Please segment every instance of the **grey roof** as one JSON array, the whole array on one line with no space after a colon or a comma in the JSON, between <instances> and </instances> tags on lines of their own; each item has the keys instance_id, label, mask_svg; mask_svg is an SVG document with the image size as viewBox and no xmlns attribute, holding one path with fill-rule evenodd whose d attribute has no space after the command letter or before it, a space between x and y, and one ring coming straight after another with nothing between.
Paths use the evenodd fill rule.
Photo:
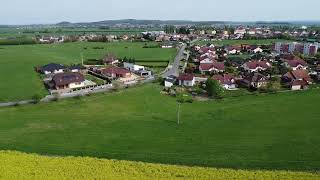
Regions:
<instances>
[{"instance_id":1,"label":"grey roof","mask_svg":"<svg viewBox=\"0 0 320 180\"><path fill-rule=\"evenodd\" d=\"M44 72L46 71L53 72L56 70L65 69L65 68L66 67L61 64L52 63L45 65L40 68L41 71Z\"/></svg>"}]
</instances>

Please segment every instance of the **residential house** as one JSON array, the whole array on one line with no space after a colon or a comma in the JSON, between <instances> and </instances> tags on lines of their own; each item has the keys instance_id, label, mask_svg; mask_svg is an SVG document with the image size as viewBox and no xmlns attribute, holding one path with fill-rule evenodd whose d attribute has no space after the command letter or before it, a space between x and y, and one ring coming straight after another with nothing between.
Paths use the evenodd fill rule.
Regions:
<instances>
[{"instance_id":1,"label":"residential house","mask_svg":"<svg viewBox=\"0 0 320 180\"><path fill-rule=\"evenodd\" d=\"M255 61L250 61L243 64L242 66L244 69L246 71L251 73L254 72L264 71L267 70L267 69L272 67L270 63L266 61L253 60Z\"/></svg>"},{"instance_id":2,"label":"residential house","mask_svg":"<svg viewBox=\"0 0 320 180\"><path fill-rule=\"evenodd\" d=\"M71 89L80 88L85 86L85 80L84 75L80 74L82 73L72 72L67 72L65 73L61 73L54 75L50 83L49 82L49 87L52 89L60 90L67 89Z\"/></svg>"},{"instance_id":3,"label":"residential house","mask_svg":"<svg viewBox=\"0 0 320 180\"><path fill-rule=\"evenodd\" d=\"M285 60L284 62L284 66L288 68L291 68L293 70L297 70L301 69L306 70L308 67L307 63L304 60L296 58L292 60Z\"/></svg>"},{"instance_id":4,"label":"residential house","mask_svg":"<svg viewBox=\"0 0 320 180\"><path fill-rule=\"evenodd\" d=\"M42 73L48 75L48 74L52 74L63 73L66 68L61 64L51 63L46 65L45 65L39 68L38 70Z\"/></svg>"},{"instance_id":5,"label":"residential house","mask_svg":"<svg viewBox=\"0 0 320 180\"><path fill-rule=\"evenodd\" d=\"M124 78L129 77L131 76L131 72L129 70L122 68L120 68L115 66L111 66L100 70L101 74L102 74L109 77L116 78Z\"/></svg>"},{"instance_id":6,"label":"residential house","mask_svg":"<svg viewBox=\"0 0 320 180\"><path fill-rule=\"evenodd\" d=\"M223 62L217 62L215 61L211 63L204 63L200 64L199 69L199 71L203 74L208 72L211 73L217 73L224 72L225 70L225 66Z\"/></svg>"},{"instance_id":7,"label":"residential house","mask_svg":"<svg viewBox=\"0 0 320 180\"><path fill-rule=\"evenodd\" d=\"M128 70L124 68L114 67L116 66L111 66L100 70L100 73L103 75L107 76L111 78L115 78L124 83L124 84L128 84L136 81L137 80L137 76L133 74Z\"/></svg>"},{"instance_id":8,"label":"residential house","mask_svg":"<svg viewBox=\"0 0 320 180\"><path fill-rule=\"evenodd\" d=\"M262 53L263 51L264 50L260 47L253 47L251 50L251 52L256 53L254 54L258 53Z\"/></svg>"},{"instance_id":9,"label":"residential house","mask_svg":"<svg viewBox=\"0 0 320 180\"><path fill-rule=\"evenodd\" d=\"M212 78L215 80L219 81L224 88L229 90L236 89L237 86L235 77L233 75L229 74L225 74L221 75L214 75Z\"/></svg>"},{"instance_id":10,"label":"residential house","mask_svg":"<svg viewBox=\"0 0 320 180\"><path fill-rule=\"evenodd\" d=\"M130 63L124 62L123 64L124 68L129 70L129 71L133 72L138 75L142 77L148 77L152 75L152 72L145 69L145 67L143 66L138 65Z\"/></svg>"},{"instance_id":11,"label":"residential house","mask_svg":"<svg viewBox=\"0 0 320 180\"><path fill-rule=\"evenodd\" d=\"M267 77L259 73L251 73L251 74L243 78L242 83L243 84L247 87L259 88L267 85L268 82Z\"/></svg>"},{"instance_id":12,"label":"residential house","mask_svg":"<svg viewBox=\"0 0 320 180\"><path fill-rule=\"evenodd\" d=\"M242 27L239 27L235 29L234 34L237 34L242 35L246 34L246 29Z\"/></svg>"},{"instance_id":13,"label":"residential house","mask_svg":"<svg viewBox=\"0 0 320 180\"><path fill-rule=\"evenodd\" d=\"M242 48L240 47L242 46L238 46L234 45L235 46L229 46L225 48L225 50L227 53L228 54L239 54L240 53Z\"/></svg>"},{"instance_id":14,"label":"residential house","mask_svg":"<svg viewBox=\"0 0 320 180\"><path fill-rule=\"evenodd\" d=\"M181 86L186 86L191 87L195 85L195 76L193 74L183 73L181 74L180 74L178 78L177 77L178 83Z\"/></svg>"},{"instance_id":15,"label":"residential house","mask_svg":"<svg viewBox=\"0 0 320 180\"><path fill-rule=\"evenodd\" d=\"M119 63L119 62L118 58L114 55L113 54L110 54L106 55L103 59L103 63L107 65L113 65Z\"/></svg>"},{"instance_id":16,"label":"residential house","mask_svg":"<svg viewBox=\"0 0 320 180\"><path fill-rule=\"evenodd\" d=\"M166 78L164 82L165 87L170 88L173 86L174 86L175 83L177 78L175 76L171 75L167 77Z\"/></svg>"},{"instance_id":17,"label":"residential house","mask_svg":"<svg viewBox=\"0 0 320 180\"><path fill-rule=\"evenodd\" d=\"M87 69L83 66L81 65L73 65L69 67L68 66L69 71L74 72L81 72Z\"/></svg>"},{"instance_id":18,"label":"residential house","mask_svg":"<svg viewBox=\"0 0 320 180\"><path fill-rule=\"evenodd\" d=\"M167 41L161 44L161 48L173 48L174 47L174 43L169 41Z\"/></svg>"},{"instance_id":19,"label":"residential house","mask_svg":"<svg viewBox=\"0 0 320 180\"><path fill-rule=\"evenodd\" d=\"M312 80L307 71L302 69L300 70L296 70L289 72L284 75L283 75L282 79L283 83L289 87L293 90L297 90L304 89L308 88L311 83L312 85Z\"/></svg>"}]
</instances>

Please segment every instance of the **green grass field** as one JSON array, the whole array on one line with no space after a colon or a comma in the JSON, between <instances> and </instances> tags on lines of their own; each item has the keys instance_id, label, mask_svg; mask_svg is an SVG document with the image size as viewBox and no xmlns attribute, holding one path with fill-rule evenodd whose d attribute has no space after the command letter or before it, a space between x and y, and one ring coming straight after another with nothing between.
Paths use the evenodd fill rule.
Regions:
<instances>
[{"instance_id":1,"label":"green grass field","mask_svg":"<svg viewBox=\"0 0 320 180\"><path fill-rule=\"evenodd\" d=\"M0 175L0 179L83 179L150 179L219 179L223 180L228 179L259 179L263 180L270 179L319 179L320 175L316 173L283 171L254 171L242 170L220 169L210 168L192 167L145 163L126 161L110 160L82 157L55 157L41 156L34 154L27 154L16 152L4 151L0 151L0 162L1 160Z\"/></svg>"},{"instance_id":2,"label":"green grass field","mask_svg":"<svg viewBox=\"0 0 320 180\"><path fill-rule=\"evenodd\" d=\"M144 43L132 43L128 42L108 43L90 43L85 42L81 43L71 43L47 45L34 45L12 46L0 46L0 102L32 98L33 95L38 94L44 95L47 93L42 84L39 77L34 71L34 66L43 65L51 62L64 64L81 63L81 53L83 53L84 59L97 58L101 58L108 53L113 53L121 57L132 57L138 60L161 60L165 61L172 60L175 55L176 51L175 49L147 48L143 48ZM105 49L94 49L94 47L102 47Z\"/></svg>"},{"instance_id":3,"label":"green grass field","mask_svg":"<svg viewBox=\"0 0 320 180\"><path fill-rule=\"evenodd\" d=\"M251 45L268 45L272 44L276 42L287 42L287 40L277 39L265 39L261 40L231 40L213 41L198 41L197 43L201 45L205 45L209 43L217 46L234 45L248 44Z\"/></svg>"},{"instance_id":4,"label":"green grass field","mask_svg":"<svg viewBox=\"0 0 320 180\"><path fill-rule=\"evenodd\" d=\"M152 84L113 93L102 94L80 99L74 99L44 104L13 107L0 109L0 150L13 150L51 155L60 155L87 156L113 159L197 166L206 166L220 168L251 169L261 169L307 171L319 171L320 163L320 125L319 116L320 94L318 89L299 92L280 93L271 95L245 96L226 99L219 102L212 101L206 102L195 102L191 104L183 104L181 108L181 126L176 124L176 112L177 104L175 98L160 94L159 85Z\"/></svg>"}]
</instances>

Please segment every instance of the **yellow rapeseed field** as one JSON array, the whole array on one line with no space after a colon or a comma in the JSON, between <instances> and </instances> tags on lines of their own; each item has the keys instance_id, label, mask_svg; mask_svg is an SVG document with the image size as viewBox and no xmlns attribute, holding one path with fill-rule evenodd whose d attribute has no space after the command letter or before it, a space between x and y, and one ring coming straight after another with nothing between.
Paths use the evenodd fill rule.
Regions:
<instances>
[{"instance_id":1,"label":"yellow rapeseed field","mask_svg":"<svg viewBox=\"0 0 320 180\"><path fill-rule=\"evenodd\" d=\"M217 179L299 179L320 179L320 173L302 172L276 171L260 171L221 169L198 167L191 167L135 162L115 160L111 160L83 157L56 157L42 156L34 154L27 154L18 152L6 151L0 151L0 179L60 179L58 180L67 179L135 179Z\"/></svg>"}]
</instances>

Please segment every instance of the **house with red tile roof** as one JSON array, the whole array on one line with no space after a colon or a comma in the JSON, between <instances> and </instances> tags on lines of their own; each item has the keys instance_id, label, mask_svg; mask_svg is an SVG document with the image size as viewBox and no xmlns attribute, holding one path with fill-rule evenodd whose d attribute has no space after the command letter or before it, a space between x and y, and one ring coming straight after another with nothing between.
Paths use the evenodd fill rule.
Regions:
<instances>
[{"instance_id":1,"label":"house with red tile roof","mask_svg":"<svg viewBox=\"0 0 320 180\"><path fill-rule=\"evenodd\" d=\"M124 68L120 68L115 66L111 66L100 70L101 74L102 74L109 77L116 78L126 78L131 76L131 72L128 70Z\"/></svg>"},{"instance_id":2,"label":"house with red tile roof","mask_svg":"<svg viewBox=\"0 0 320 180\"><path fill-rule=\"evenodd\" d=\"M235 77L233 75L229 74L225 74L221 75L215 75L211 78L218 81L219 81L222 86L226 89L230 90L232 89L236 89L237 86Z\"/></svg>"},{"instance_id":3,"label":"house with red tile roof","mask_svg":"<svg viewBox=\"0 0 320 180\"><path fill-rule=\"evenodd\" d=\"M301 69L306 70L308 67L307 63L303 60L298 58L295 58L291 60L285 60L284 62L284 66L288 68L291 68L293 70L299 70Z\"/></svg>"},{"instance_id":4,"label":"house with red tile roof","mask_svg":"<svg viewBox=\"0 0 320 180\"><path fill-rule=\"evenodd\" d=\"M179 85L182 86L186 86L191 87L195 85L195 76L192 74L186 73L182 73L182 75L181 73L177 79Z\"/></svg>"},{"instance_id":5,"label":"house with red tile roof","mask_svg":"<svg viewBox=\"0 0 320 180\"><path fill-rule=\"evenodd\" d=\"M292 89L293 90L297 90L304 89L308 88L311 83L312 85L312 80L307 71L302 69L300 70L296 70L289 72L284 75L283 75L282 79L285 85L286 85Z\"/></svg>"},{"instance_id":6,"label":"house with red tile roof","mask_svg":"<svg viewBox=\"0 0 320 180\"><path fill-rule=\"evenodd\" d=\"M224 72L225 70L225 66L223 62L219 62L215 61L211 63L204 63L200 64L199 69L199 70L202 74L209 73L207 72L211 73L215 73Z\"/></svg>"},{"instance_id":7,"label":"house with red tile roof","mask_svg":"<svg viewBox=\"0 0 320 180\"><path fill-rule=\"evenodd\" d=\"M251 73L252 72L256 72L263 71L267 70L267 69L272 67L271 63L270 63L266 61L253 60L255 61L250 61L243 64L242 66L244 69L246 71Z\"/></svg>"}]
</instances>

